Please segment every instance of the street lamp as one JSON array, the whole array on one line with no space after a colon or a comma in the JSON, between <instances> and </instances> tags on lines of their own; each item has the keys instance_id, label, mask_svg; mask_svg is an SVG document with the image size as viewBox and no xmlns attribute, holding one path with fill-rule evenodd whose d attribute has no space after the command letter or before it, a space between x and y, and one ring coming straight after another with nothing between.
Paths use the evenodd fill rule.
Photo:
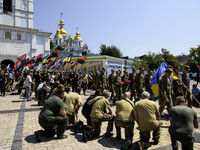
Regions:
<instances>
[{"instance_id":1,"label":"street lamp","mask_svg":"<svg viewBox=\"0 0 200 150\"><path fill-rule=\"evenodd\" d=\"M125 58L124 64L125 62L125 72L126 70L127 60Z\"/></svg>"}]
</instances>

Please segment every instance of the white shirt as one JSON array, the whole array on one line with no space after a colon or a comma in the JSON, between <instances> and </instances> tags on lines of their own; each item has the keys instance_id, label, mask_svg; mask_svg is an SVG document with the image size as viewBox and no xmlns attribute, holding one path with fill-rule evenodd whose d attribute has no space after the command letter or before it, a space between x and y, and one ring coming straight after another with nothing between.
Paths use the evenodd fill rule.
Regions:
<instances>
[{"instance_id":1,"label":"white shirt","mask_svg":"<svg viewBox=\"0 0 200 150\"><path fill-rule=\"evenodd\" d=\"M50 77L50 83L54 83L54 79L55 77L56 76L52 75Z\"/></svg>"},{"instance_id":2,"label":"white shirt","mask_svg":"<svg viewBox=\"0 0 200 150\"><path fill-rule=\"evenodd\" d=\"M32 82L32 77L31 79L30 75L27 75L25 82L25 86L32 88L31 87L31 83L29 82Z\"/></svg>"}]
</instances>

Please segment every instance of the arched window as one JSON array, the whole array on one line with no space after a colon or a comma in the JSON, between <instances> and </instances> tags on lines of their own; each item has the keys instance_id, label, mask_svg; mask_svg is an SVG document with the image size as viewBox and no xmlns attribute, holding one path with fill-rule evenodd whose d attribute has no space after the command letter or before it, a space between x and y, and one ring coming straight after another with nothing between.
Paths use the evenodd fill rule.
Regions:
<instances>
[{"instance_id":1,"label":"arched window","mask_svg":"<svg viewBox=\"0 0 200 150\"><path fill-rule=\"evenodd\" d=\"M21 34L19 32L17 35L17 40L21 40Z\"/></svg>"},{"instance_id":2,"label":"arched window","mask_svg":"<svg viewBox=\"0 0 200 150\"><path fill-rule=\"evenodd\" d=\"M5 13L12 12L12 0L3 0L3 12Z\"/></svg>"},{"instance_id":3,"label":"arched window","mask_svg":"<svg viewBox=\"0 0 200 150\"><path fill-rule=\"evenodd\" d=\"M5 39L11 39L11 33L8 31L6 31L5 34Z\"/></svg>"}]
</instances>

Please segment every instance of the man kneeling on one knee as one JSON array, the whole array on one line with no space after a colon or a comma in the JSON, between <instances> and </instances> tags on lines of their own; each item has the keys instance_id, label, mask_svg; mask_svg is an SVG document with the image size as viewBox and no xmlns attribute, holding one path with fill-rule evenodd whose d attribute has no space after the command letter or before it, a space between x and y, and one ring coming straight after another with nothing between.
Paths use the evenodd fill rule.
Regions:
<instances>
[{"instance_id":1,"label":"man kneeling on one knee","mask_svg":"<svg viewBox=\"0 0 200 150\"><path fill-rule=\"evenodd\" d=\"M59 88L56 92L56 95L51 96L44 105L44 106L39 115L39 124L44 128L44 132L43 130L37 131L35 133L35 139L36 141L40 141L40 136L54 137L55 133L56 133L54 127L57 126L57 139L60 139L67 138L67 135L64 135L65 130L67 125L68 118L66 115L66 113L63 101L62 99L64 95L64 90L60 89Z\"/></svg>"},{"instance_id":2,"label":"man kneeling on one knee","mask_svg":"<svg viewBox=\"0 0 200 150\"><path fill-rule=\"evenodd\" d=\"M88 102L88 106L89 105L93 104L92 109L90 116L91 117L92 125L93 130L89 132L85 133L87 132L84 130L83 131L83 141L86 142L87 142L87 139L90 139L99 136L101 129L101 125L103 121L108 121L108 125L106 135L105 133L105 137L109 137L113 135L109 132L113 131L113 118L112 111L110 107L110 105L108 101L108 97L110 96L110 92L108 90L104 90L102 94L102 96L98 96ZM107 114L106 112L106 108L109 112Z\"/></svg>"}]
</instances>

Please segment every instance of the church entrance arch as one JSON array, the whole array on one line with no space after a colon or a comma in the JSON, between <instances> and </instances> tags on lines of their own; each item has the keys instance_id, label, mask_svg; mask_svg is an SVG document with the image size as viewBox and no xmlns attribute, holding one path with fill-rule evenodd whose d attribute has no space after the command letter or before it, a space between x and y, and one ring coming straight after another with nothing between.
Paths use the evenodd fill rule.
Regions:
<instances>
[{"instance_id":1,"label":"church entrance arch","mask_svg":"<svg viewBox=\"0 0 200 150\"><path fill-rule=\"evenodd\" d=\"M2 61L1 64L1 69L5 69L8 65L9 64L10 64L10 68L14 68L14 62L12 60L6 59Z\"/></svg>"}]
</instances>

